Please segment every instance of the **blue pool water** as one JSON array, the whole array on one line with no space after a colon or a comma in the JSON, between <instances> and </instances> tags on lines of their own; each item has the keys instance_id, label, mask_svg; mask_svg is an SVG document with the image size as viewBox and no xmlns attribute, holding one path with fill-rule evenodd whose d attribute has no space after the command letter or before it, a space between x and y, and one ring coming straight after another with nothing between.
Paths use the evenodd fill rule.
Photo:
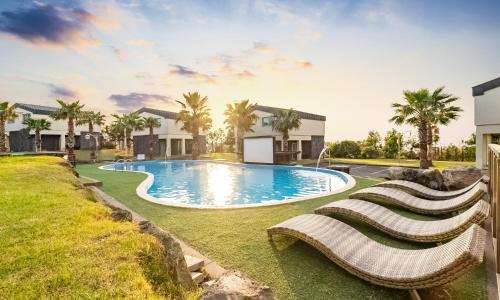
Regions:
<instances>
[{"instance_id":1,"label":"blue pool water","mask_svg":"<svg viewBox=\"0 0 500 300\"><path fill-rule=\"evenodd\" d=\"M154 180L147 191L148 195L165 202L165 204L171 203L195 205L211 207L252 204L280 201L332 192L345 186L349 179L342 173L334 171L320 169L317 171L312 168L239 164L205 161L150 161L148 162L135 162L126 164L112 164L102 168L109 170L124 170L146 172L154 175Z\"/></svg>"}]
</instances>

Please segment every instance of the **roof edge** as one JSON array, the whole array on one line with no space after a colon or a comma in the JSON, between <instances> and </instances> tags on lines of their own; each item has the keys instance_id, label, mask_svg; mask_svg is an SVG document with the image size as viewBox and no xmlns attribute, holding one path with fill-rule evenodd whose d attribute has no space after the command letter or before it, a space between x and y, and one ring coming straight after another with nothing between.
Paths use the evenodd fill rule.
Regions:
<instances>
[{"instance_id":1,"label":"roof edge","mask_svg":"<svg viewBox=\"0 0 500 300\"><path fill-rule=\"evenodd\" d=\"M496 78L478 85L472 87L472 94L473 96L477 96L484 95L485 92L489 90L491 90L495 88L500 87L500 77Z\"/></svg>"}]
</instances>

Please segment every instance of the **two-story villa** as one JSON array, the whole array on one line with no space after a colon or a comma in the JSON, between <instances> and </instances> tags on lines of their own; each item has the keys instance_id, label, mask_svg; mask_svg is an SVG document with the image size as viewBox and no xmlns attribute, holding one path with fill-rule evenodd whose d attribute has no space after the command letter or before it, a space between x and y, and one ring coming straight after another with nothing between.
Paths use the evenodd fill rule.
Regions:
<instances>
[{"instance_id":1,"label":"two-story villa","mask_svg":"<svg viewBox=\"0 0 500 300\"><path fill-rule=\"evenodd\" d=\"M160 119L161 126L153 130L155 140L156 140L154 152L155 156L166 157L186 155L190 155L192 152L192 147L193 139L191 134L181 129L182 125L181 123L176 124L177 113L168 111L142 107L136 112L142 117L152 117ZM145 128L144 130L132 132L134 148L134 154L147 154L149 151L149 129ZM206 138L204 134L200 136L201 143L201 153L206 153Z\"/></svg>"},{"instance_id":2,"label":"two-story villa","mask_svg":"<svg viewBox=\"0 0 500 300\"><path fill-rule=\"evenodd\" d=\"M476 134L476 166L479 168L486 168L487 161L487 145L493 143L500 143L500 77L473 87L472 89L474 98Z\"/></svg>"},{"instance_id":3,"label":"two-story villa","mask_svg":"<svg viewBox=\"0 0 500 300\"><path fill-rule=\"evenodd\" d=\"M300 151L297 159L317 158L324 147L325 126L326 118L325 116L298 111L298 113L301 119L301 125L299 129L290 131L289 135L288 148L291 151ZM274 136L276 141L276 149L281 150L283 149L283 145L281 133L273 131L271 126L272 116L276 111L280 110L280 108L258 105L257 104L255 113L259 117L256 123L252 128L254 132L247 132L244 137L269 136Z\"/></svg>"},{"instance_id":4,"label":"two-story villa","mask_svg":"<svg viewBox=\"0 0 500 300\"><path fill-rule=\"evenodd\" d=\"M8 136L9 147L11 152L28 152L34 150L34 131L29 133L25 130L26 126L22 124L26 118L41 119L47 119L51 124L51 130L45 130L41 132L42 146L42 151L64 151L66 146L66 140L68 129L67 120L54 120L49 116L59 109L58 108L31 104L15 103L14 106L18 117L13 121L7 122L6 127L6 132ZM84 137L88 132L88 126L75 126L75 149L90 149L93 142ZM99 126L94 126L95 133L99 133L101 129Z\"/></svg>"}]
</instances>

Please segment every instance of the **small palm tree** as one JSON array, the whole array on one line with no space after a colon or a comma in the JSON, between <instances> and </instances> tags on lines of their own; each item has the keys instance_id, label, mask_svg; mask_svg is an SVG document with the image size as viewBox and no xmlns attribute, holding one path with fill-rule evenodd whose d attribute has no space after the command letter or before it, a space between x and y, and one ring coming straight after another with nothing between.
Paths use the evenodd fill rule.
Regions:
<instances>
[{"instance_id":1,"label":"small palm tree","mask_svg":"<svg viewBox=\"0 0 500 300\"><path fill-rule=\"evenodd\" d=\"M101 126L103 126L105 121L105 115L101 114L101 112L87 111L82 111L77 121L77 125L83 125L88 124L88 128L89 134L95 140L90 143L94 143L91 148L90 159L94 161L97 157L96 158L97 144L97 138L94 134L94 125Z\"/></svg>"},{"instance_id":2,"label":"small palm tree","mask_svg":"<svg viewBox=\"0 0 500 300\"><path fill-rule=\"evenodd\" d=\"M133 141L131 135L134 130L142 130L144 127L143 120L138 113L134 112L127 114L123 114L122 116L116 115L112 116L116 118L116 122L120 125L117 125L124 130L124 137L125 139L124 144L126 145L126 149L127 155L131 155L132 145Z\"/></svg>"},{"instance_id":3,"label":"small palm tree","mask_svg":"<svg viewBox=\"0 0 500 300\"><path fill-rule=\"evenodd\" d=\"M144 127L149 129L149 142L148 140L149 146L149 151L148 156L149 154L149 159L152 160L153 158L153 152L155 143L154 136L154 128L158 128L162 125L160 119L153 117L144 117L143 120Z\"/></svg>"},{"instance_id":4,"label":"small palm tree","mask_svg":"<svg viewBox=\"0 0 500 300\"><path fill-rule=\"evenodd\" d=\"M255 123L258 117L255 113L256 108L256 104L250 104L248 100L244 100L231 104L227 104L226 109L224 113L226 117L225 123L229 127L235 128L235 135L236 152L242 152L242 142L245 132L253 132L252 127Z\"/></svg>"},{"instance_id":5,"label":"small palm tree","mask_svg":"<svg viewBox=\"0 0 500 300\"><path fill-rule=\"evenodd\" d=\"M76 161L74 152L75 140L75 123L78 119L81 114L82 108L85 106L78 101L72 102L66 102L59 99L55 101L57 101L60 106L59 110L53 113L51 117L55 120L67 120L68 128L68 137L66 141L66 151L69 162L75 167Z\"/></svg>"},{"instance_id":6,"label":"small palm tree","mask_svg":"<svg viewBox=\"0 0 500 300\"><path fill-rule=\"evenodd\" d=\"M5 101L4 102L0 101L0 152L6 152L7 150L5 128L5 123L9 121L14 121L17 116L17 114L13 106L9 106L9 102Z\"/></svg>"},{"instance_id":7,"label":"small palm tree","mask_svg":"<svg viewBox=\"0 0 500 300\"><path fill-rule=\"evenodd\" d=\"M297 111L291 109L286 110L279 110L273 114L272 119L271 125L273 130L281 133L283 140L283 151L287 152L288 150L289 131L300 128L301 123L301 119Z\"/></svg>"},{"instance_id":8,"label":"small palm tree","mask_svg":"<svg viewBox=\"0 0 500 300\"><path fill-rule=\"evenodd\" d=\"M210 116L210 110L207 106L208 97L201 97L197 91L193 93L183 94L185 101L176 101L182 106L182 110L177 114L176 123L182 122L181 129L191 133L193 138L192 159L198 159L200 152L200 131L205 131L209 130L212 124L212 120Z\"/></svg>"},{"instance_id":9,"label":"small palm tree","mask_svg":"<svg viewBox=\"0 0 500 300\"><path fill-rule=\"evenodd\" d=\"M30 131L34 130L35 134L35 152L38 152L42 150L42 146L41 131L46 130L50 130L51 128L51 123L46 119L38 119L28 118L23 121L23 125L25 125L27 130Z\"/></svg>"}]
</instances>

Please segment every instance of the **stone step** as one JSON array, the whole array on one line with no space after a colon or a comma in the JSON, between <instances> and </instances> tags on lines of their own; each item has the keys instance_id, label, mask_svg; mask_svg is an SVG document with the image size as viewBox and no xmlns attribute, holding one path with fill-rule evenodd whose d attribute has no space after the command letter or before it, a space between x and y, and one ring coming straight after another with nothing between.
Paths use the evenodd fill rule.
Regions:
<instances>
[{"instance_id":1,"label":"stone step","mask_svg":"<svg viewBox=\"0 0 500 300\"><path fill-rule=\"evenodd\" d=\"M188 270L191 272L195 272L200 270L204 265L204 260L188 255L185 255L184 257L187 264Z\"/></svg>"},{"instance_id":2,"label":"stone step","mask_svg":"<svg viewBox=\"0 0 500 300\"><path fill-rule=\"evenodd\" d=\"M204 278L204 274L200 272L191 272L191 276L193 280L196 284L201 284L203 282Z\"/></svg>"}]
</instances>

